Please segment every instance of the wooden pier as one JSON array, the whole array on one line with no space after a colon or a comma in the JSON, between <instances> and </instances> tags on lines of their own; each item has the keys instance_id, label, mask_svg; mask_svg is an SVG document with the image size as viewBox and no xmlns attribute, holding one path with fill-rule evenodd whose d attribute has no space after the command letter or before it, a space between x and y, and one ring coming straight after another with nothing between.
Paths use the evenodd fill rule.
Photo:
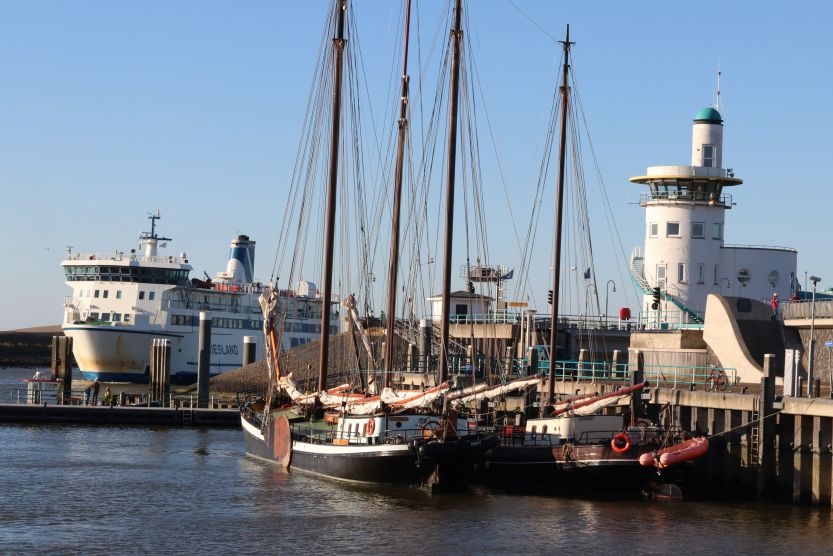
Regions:
<instances>
[{"instance_id":1,"label":"wooden pier","mask_svg":"<svg viewBox=\"0 0 833 556\"><path fill-rule=\"evenodd\" d=\"M173 427L240 427L239 411L235 409L171 408L165 407L107 406L11 404L0 404L0 423L10 422L21 423L44 423L90 425L154 426Z\"/></svg>"}]
</instances>

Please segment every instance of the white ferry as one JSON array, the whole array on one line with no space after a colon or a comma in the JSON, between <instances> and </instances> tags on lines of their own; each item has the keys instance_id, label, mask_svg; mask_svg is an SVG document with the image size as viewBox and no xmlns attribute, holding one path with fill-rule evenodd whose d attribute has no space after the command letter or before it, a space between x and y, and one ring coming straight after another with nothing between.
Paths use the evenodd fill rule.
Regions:
<instances>
[{"instance_id":1,"label":"white ferry","mask_svg":"<svg viewBox=\"0 0 833 556\"><path fill-rule=\"evenodd\" d=\"M156 222L160 217L158 213L151 215L151 232L141 233L139 250L103 254L77 253L68 248L68 257L61 263L72 294L64 301L65 313L62 327L66 336L73 338L73 352L84 379L114 382L147 382L152 339L169 338L172 349L171 373L175 380L186 380L196 375L197 366L200 311L209 311L212 319L211 373L216 374L242 366L243 336L250 335L257 337L257 359L262 358L262 315L258 300L263 286L253 280L255 243L243 234L233 240L226 271L217 273L215 280L188 279L192 268L185 253L166 255L158 253L172 239L156 235ZM288 315L283 340L284 350L319 338L323 302L312 282L300 282L297 291L282 290L281 295L287 304ZM328 304L332 314L331 334L339 333L338 302Z\"/></svg>"}]
</instances>

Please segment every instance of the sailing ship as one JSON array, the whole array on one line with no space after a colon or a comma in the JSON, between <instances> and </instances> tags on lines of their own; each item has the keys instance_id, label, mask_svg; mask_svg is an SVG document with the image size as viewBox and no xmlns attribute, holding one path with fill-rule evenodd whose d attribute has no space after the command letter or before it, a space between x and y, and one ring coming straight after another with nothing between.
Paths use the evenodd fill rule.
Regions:
<instances>
[{"instance_id":1,"label":"sailing ship","mask_svg":"<svg viewBox=\"0 0 833 556\"><path fill-rule=\"evenodd\" d=\"M399 228L405 135L407 131L408 82L407 63L410 0L406 0L405 41L392 221L386 354L381 393L375 394L367 389L355 393L349 383L328 390L329 344L325 335L321 336L317 390L309 394L299 391L293 377L281 372L281 339L285 317L276 301L275 289L268 285L261 299L264 315L264 333L267 340L271 387L265 398L252 400L240 410L247 453L276 462L286 467L346 481L424 485L443 488L462 488L485 450L498 443L495 435L482 435L473 423L444 408L443 398L450 390L445 349L441 350L437 385L424 391L394 391L391 385L398 257ZM333 251L337 191L339 179L339 145L343 57L347 42L345 36L346 0L336 0L334 6L334 36L331 44L332 76L332 99L330 149L324 237L323 299L332 297ZM461 0L456 1L451 39L453 44L449 127L448 214L453 215L453 188L457 123L456 102L458 94L462 15ZM443 340L448 343L448 304L451 262L451 225L447 222ZM329 329L329 314L322 315L322 330ZM358 318L353 324L360 328Z\"/></svg>"},{"instance_id":2,"label":"sailing ship","mask_svg":"<svg viewBox=\"0 0 833 556\"><path fill-rule=\"evenodd\" d=\"M638 414L639 404L635 398L647 386L647 382L640 382L607 394L582 396L560 401L555 398L557 344L566 158L568 109L570 104L570 50L571 44L568 25L563 46L562 82L559 88L560 102L560 138L556 192L554 256L548 365L549 375L546 381L540 380L535 384L540 387L546 384L539 417L529 419L523 424L499 427L501 442L485 454L480 468L482 481L499 488L537 492L578 493L608 496L639 495L650 492L652 483L669 478L673 473L665 468L700 456L707 447L707 442L677 444L683 440L677 431L664 430ZM624 414L604 415L600 410L630 399L631 410Z\"/></svg>"}]
</instances>

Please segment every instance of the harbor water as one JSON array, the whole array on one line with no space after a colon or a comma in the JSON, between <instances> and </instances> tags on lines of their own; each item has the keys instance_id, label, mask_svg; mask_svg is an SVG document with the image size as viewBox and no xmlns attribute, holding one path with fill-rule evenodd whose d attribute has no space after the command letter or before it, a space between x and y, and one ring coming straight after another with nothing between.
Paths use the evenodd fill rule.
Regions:
<instances>
[{"instance_id":1,"label":"harbor water","mask_svg":"<svg viewBox=\"0 0 833 556\"><path fill-rule=\"evenodd\" d=\"M431 495L419 489L364 487L343 484L296 472L287 473L274 464L245 456L241 431L233 429L182 429L0 424L0 552L171 553L262 551L290 554L345 553L497 554L516 553L552 554L567 550L581 553L686 554L784 554L799 551L803 554L826 554L833 539L830 510L750 503L736 504L692 502L598 501L529 496L510 496L480 491L462 495ZM31 371L0 370L1 395Z\"/></svg>"}]
</instances>

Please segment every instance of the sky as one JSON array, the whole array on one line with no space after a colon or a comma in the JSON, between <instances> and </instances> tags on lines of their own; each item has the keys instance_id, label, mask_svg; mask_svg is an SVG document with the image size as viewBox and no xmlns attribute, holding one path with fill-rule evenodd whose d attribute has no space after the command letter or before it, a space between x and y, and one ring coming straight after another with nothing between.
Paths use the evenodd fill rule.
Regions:
<instances>
[{"instance_id":1,"label":"sky","mask_svg":"<svg viewBox=\"0 0 833 556\"><path fill-rule=\"evenodd\" d=\"M230 239L243 232L257 241L256 275L266 281L269 275L328 3L324 0L298 2L193 0L132 2L31 0L27 2L4 1L0 24L0 193L0 227L8 249L0 274L0 330L60 323L64 296L70 294L59 265L69 245L86 252L129 250L148 226L147 212L161 210L160 232L173 238L171 252L186 251L198 275L224 270ZM558 39L570 23L576 76L601 175L626 252L644 241L644 213L637 203L642 187L627 181L651 165L689 164L692 118L699 108L714 102L716 69L722 70L721 105L725 128L724 161L745 183L732 192L736 204L726 217L726 243L798 248L798 270L822 277L821 287L833 287L833 259L828 255L831 224L827 202L833 179L827 164L833 148L833 117L830 31L833 3L727 2L713 5L676 2L558 2L550 0L475 0L467 3L470 36L495 137L494 147L511 191L521 229L529 215L522 203L536 185L542 142L560 58ZM391 0L354 0L370 94L384 108L391 106L391 50L398 35L400 4ZM609 306L636 305L633 289L615 262L614 244L605 231L596 243L597 281L619 283ZM420 48L429 51L445 1L415 1L421 24ZM514 266L517 250L498 224L491 246L499 262ZM486 171L486 203L499 207L506 199L493 171ZM533 280L538 306L545 302L546 267ZM486 170L497 168L495 160L486 160Z\"/></svg>"}]
</instances>

